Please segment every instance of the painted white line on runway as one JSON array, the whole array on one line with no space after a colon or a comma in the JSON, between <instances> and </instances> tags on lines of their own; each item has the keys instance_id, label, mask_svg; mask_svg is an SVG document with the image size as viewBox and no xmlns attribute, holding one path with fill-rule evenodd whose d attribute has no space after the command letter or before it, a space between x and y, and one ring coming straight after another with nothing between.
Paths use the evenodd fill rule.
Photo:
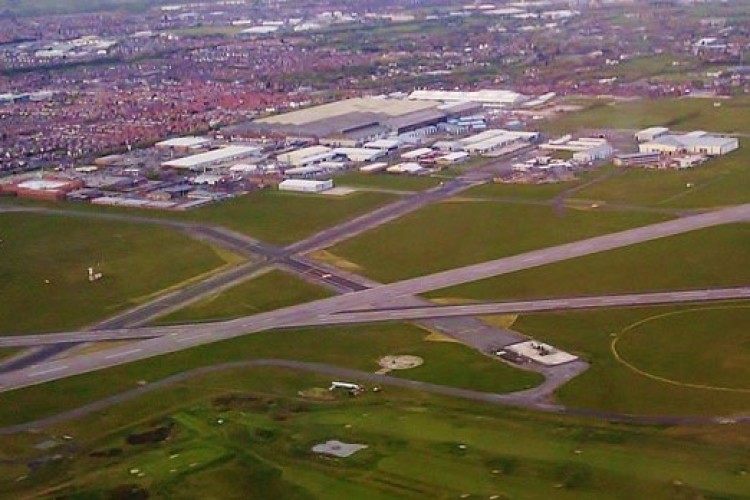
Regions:
<instances>
[{"instance_id":1,"label":"painted white line on runway","mask_svg":"<svg viewBox=\"0 0 750 500\"><path fill-rule=\"evenodd\" d=\"M137 353L142 351L141 347L136 349L134 349L123 352L111 354L112 355L105 356L105 359L115 359L113 358L123 357L128 355Z\"/></svg>"},{"instance_id":2,"label":"painted white line on runway","mask_svg":"<svg viewBox=\"0 0 750 500\"><path fill-rule=\"evenodd\" d=\"M36 377L63 370L69 368L67 367L69 366L65 365L64 366L56 367L41 371L29 373L27 376L30 377Z\"/></svg>"},{"instance_id":3,"label":"painted white line on runway","mask_svg":"<svg viewBox=\"0 0 750 500\"><path fill-rule=\"evenodd\" d=\"M208 336L208 334L199 334L195 335L178 338L176 342L180 343L202 338Z\"/></svg>"}]
</instances>

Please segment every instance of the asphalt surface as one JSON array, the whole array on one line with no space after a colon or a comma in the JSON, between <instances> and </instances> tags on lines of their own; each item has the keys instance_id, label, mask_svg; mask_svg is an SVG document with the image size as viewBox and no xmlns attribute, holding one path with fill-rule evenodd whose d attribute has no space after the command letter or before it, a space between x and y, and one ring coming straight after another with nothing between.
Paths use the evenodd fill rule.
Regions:
<instances>
[{"instance_id":1,"label":"asphalt surface","mask_svg":"<svg viewBox=\"0 0 750 500\"><path fill-rule=\"evenodd\" d=\"M306 319L288 326L296 327L366 323L394 321L426 320L440 318L461 318L485 315L637 306L750 299L750 287L708 289L665 292L565 298L454 305L424 305L423 301L417 299L414 305L403 305L357 311L345 311ZM148 339L167 335L200 333L214 325L219 326L222 322L173 326L131 328L117 327L111 329L85 332L57 333L0 337L0 348L11 348L103 341ZM481 337L488 336L482 332ZM444 330L437 325L436 329Z\"/></svg>"},{"instance_id":2,"label":"asphalt surface","mask_svg":"<svg viewBox=\"0 0 750 500\"><path fill-rule=\"evenodd\" d=\"M222 323L185 326L160 337L136 342L83 356L53 361L0 375L0 390L5 391L38 384L152 357L259 331L300 325L319 324L331 324L329 315L346 310L368 308L384 302L409 298L416 294L564 260L717 225L750 220L750 204L698 215L558 246L387 285Z\"/></svg>"}]
</instances>

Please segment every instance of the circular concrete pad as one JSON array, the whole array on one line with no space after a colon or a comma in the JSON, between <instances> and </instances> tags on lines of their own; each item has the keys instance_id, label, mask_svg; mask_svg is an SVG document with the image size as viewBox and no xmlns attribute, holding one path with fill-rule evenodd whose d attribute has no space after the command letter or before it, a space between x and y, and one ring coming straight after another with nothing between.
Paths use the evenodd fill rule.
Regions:
<instances>
[{"instance_id":1,"label":"circular concrete pad","mask_svg":"<svg viewBox=\"0 0 750 500\"><path fill-rule=\"evenodd\" d=\"M389 356L385 356L379 360L379 364L382 368L390 370L402 370L414 368L422 365L424 361L421 357L409 355L393 355Z\"/></svg>"}]
</instances>

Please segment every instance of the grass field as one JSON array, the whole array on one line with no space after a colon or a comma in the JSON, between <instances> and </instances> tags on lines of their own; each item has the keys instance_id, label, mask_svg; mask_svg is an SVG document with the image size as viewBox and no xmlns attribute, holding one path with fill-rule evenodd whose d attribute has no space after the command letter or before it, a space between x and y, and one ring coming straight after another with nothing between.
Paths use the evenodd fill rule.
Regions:
<instances>
[{"instance_id":1,"label":"grass field","mask_svg":"<svg viewBox=\"0 0 750 500\"><path fill-rule=\"evenodd\" d=\"M151 381L197 367L229 361L263 358L276 358L329 363L334 365L375 372L380 368L377 362L383 356L394 354L411 354L422 357L425 361L421 367L393 373L407 378L494 392L507 392L527 388L538 384L543 379L538 374L516 369L457 343L426 341L428 333L418 327L406 324L377 324L372 325L276 331L260 333L208 345L88 374L3 394L3 400L18 410L0 414L0 425L29 420L75 407L119 391L135 387L139 380Z\"/></svg>"},{"instance_id":2,"label":"grass field","mask_svg":"<svg viewBox=\"0 0 750 500\"><path fill-rule=\"evenodd\" d=\"M362 174L357 172L353 172L337 176L334 179L336 186L359 187L366 188L407 191L420 191L437 186L442 180L438 178L423 176L415 176L384 174Z\"/></svg>"},{"instance_id":3,"label":"grass field","mask_svg":"<svg viewBox=\"0 0 750 500\"><path fill-rule=\"evenodd\" d=\"M746 140L741 140L739 149L727 155L690 169L678 171L643 169L636 168L628 169L623 175L594 184L574 194L576 198L603 202L670 207L675 208L700 208L732 205L750 202L750 143Z\"/></svg>"},{"instance_id":4,"label":"grass field","mask_svg":"<svg viewBox=\"0 0 750 500\"><path fill-rule=\"evenodd\" d=\"M750 342L747 337L746 326L750 320L750 303L743 308L736 309L708 305L703 308L685 311L661 317L657 317L622 332L616 346L617 353L625 362L651 376L678 384L743 390L750 394Z\"/></svg>"},{"instance_id":5,"label":"grass field","mask_svg":"<svg viewBox=\"0 0 750 500\"><path fill-rule=\"evenodd\" d=\"M423 209L330 248L332 253L363 267L366 275L380 281L390 282L493 259L664 220L664 216L646 213L609 211L605 212L570 210L558 215L552 207L507 204L491 201L449 201Z\"/></svg>"},{"instance_id":6,"label":"grass field","mask_svg":"<svg viewBox=\"0 0 750 500\"><path fill-rule=\"evenodd\" d=\"M596 179L602 178L615 172L614 167L610 166L579 174L577 179L567 182L531 185L529 184L516 184L490 183L475 187L463 193L464 197L472 197L496 199L513 199L535 201L549 201L566 191Z\"/></svg>"},{"instance_id":7,"label":"grass field","mask_svg":"<svg viewBox=\"0 0 750 500\"><path fill-rule=\"evenodd\" d=\"M314 285L277 269L237 285L229 289L160 318L154 323L162 324L225 320L277 309L329 297L332 293L323 288Z\"/></svg>"},{"instance_id":8,"label":"grass field","mask_svg":"<svg viewBox=\"0 0 750 500\"><path fill-rule=\"evenodd\" d=\"M0 437L3 457L17 460L0 470L0 490L10 497L112 497L116 491L146 491L153 497L178 498L341 498L372 499L409 498L568 498L572 499L627 498L740 498L747 492L749 467L746 448L741 443L750 438L747 427L669 428L599 424L564 417L521 412L389 388L353 399L341 394L328 401L298 397L297 392L328 385L330 379L314 375L267 369L210 375L178 387L163 390L82 419L58 425L46 435L30 434ZM41 455L62 454L65 459L49 462L30 472L23 462L41 454L33 446L60 435L72 435L73 451L56 447ZM369 447L344 460L312 454L311 446L332 438ZM155 443L129 444L129 437L166 428L170 438Z\"/></svg>"},{"instance_id":9,"label":"grass field","mask_svg":"<svg viewBox=\"0 0 750 500\"><path fill-rule=\"evenodd\" d=\"M558 393L559 400L568 406L634 413L683 415L688 414L725 415L750 411L750 392L736 392L678 385L650 378L635 371L616 359L611 348L612 341L619 335L623 338L616 345L626 359L640 369L653 370L657 375L674 377L679 382L692 382L721 387L734 380L732 387L747 386L746 366L748 355L745 326L750 302L737 303L744 308L713 310L717 305L693 305L551 313L523 315L514 322L514 329L584 357L591 363L590 369L561 388ZM695 348L703 341L716 342L715 347ZM661 318L661 315L683 311L694 311ZM638 327L640 321L654 319ZM631 327L637 327L631 332L621 333ZM677 359L682 355L689 355L684 359Z\"/></svg>"},{"instance_id":10,"label":"grass field","mask_svg":"<svg viewBox=\"0 0 750 500\"><path fill-rule=\"evenodd\" d=\"M741 286L750 283L750 227L746 224L735 224L705 229L551 264L431 292L427 296L431 298L459 298L485 301L661 291L715 287Z\"/></svg>"},{"instance_id":11,"label":"grass field","mask_svg":"<svg viewBox=\"0 0 750 500\"><path fill-rule=\"evenodd\" d=\"M542 128L548 133L566 133L588 128L638 129L654 126L665 126L677 130L703 130L726 133L750 133L750 99L746 96L719 100L695 98L645 100L601 104L592 106L580 112L571 113L549 122L543 124ZM716 101L722 102L720 107L713 106Z\"/></svg>"},{"instance_id":12,"label":"grass field","mask_svg":"<svg viewBox=\"0 0 750 500\"><path fill-rule=\"evenodd\" d=\"M284 192L269 189L205 207L185 212L177 212L106 207L74 203L43 203L14 199L3 199L0 203L28 206L42 206L51 208L89 212L126 214L147 217L176 219L220 225L270 243L281 244L288 244L312 235L322 230L368 212L397 199L396 195L384 193L361 192L342 197Z\"/></svg>"},{"instance_id":13,"label":"grass field","mask_svg":"<svg viewBox=\"0 0 750 500\"><path fill-rule=\"evenodd\" d=\"M2 255L0 262L0 286L3 298L0 302L0 331L7 333L43 332L81 327L133 306L157 292L218 268L225 264L224 253L218 253L212 248L171 230L151 226L53 216L9 213L0 215L0 232ZM104 274L102 281L92 283L88 282L87 269L91 265Z\"/></svg>"}]
</instances>

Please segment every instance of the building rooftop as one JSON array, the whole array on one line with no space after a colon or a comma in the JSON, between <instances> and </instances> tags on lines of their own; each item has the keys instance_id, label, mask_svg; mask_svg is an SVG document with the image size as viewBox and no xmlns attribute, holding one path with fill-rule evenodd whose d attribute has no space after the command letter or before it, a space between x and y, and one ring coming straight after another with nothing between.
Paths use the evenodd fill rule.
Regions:
<instances>
[{"instance_id":1,"label":"building rooftop","mask_svg":"<svg viewBox=\"0 0 750 500\"><path fill-rule=\"evenodd\" d=\"M220 161L233 159L242 156L249 156L258 152L260 150L256 147L246 146L228 146L222 148L178 159L165 162L162 165L177 168L192 168L209 163L219 162Z\"/></svg>"}]
</instances>

